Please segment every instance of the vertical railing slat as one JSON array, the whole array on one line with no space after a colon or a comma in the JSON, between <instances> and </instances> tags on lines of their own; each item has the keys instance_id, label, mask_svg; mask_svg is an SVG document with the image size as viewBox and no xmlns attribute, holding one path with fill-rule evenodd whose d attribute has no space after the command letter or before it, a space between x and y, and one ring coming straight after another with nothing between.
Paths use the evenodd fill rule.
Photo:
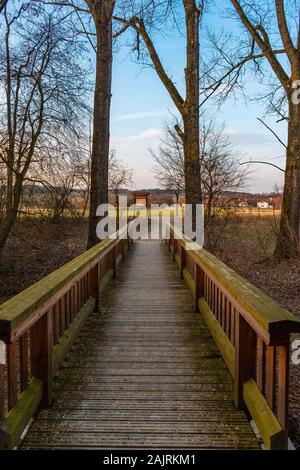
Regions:
<instances>
[{"instance_id":1,"label":"vertical railing slat","mask_svg":"<svg viewBox=\"0 0 300 470\"><path fill-rule=\"evenodd\" d=\"M15 340L7 345L7 381L8 403L8 409L11 409L15 404L17 400L17 394L18 396L17 387L17 344Z\"/></svg>"},{"instance_id":2,"label":"vertical railing slat","mask_svg":"<svg viewBox=\"0 0 300 470\"><path fill-rule=\"evenodd\" d=\"M53 377L52 368L52 351L53 347L52 338L53 338L52 329L53 324L52 319L53 310L50 310L45 314L31 327L30 334L30 354L32 375L43 382L43 394L41 406L46 408L50 406L52 402L52 381Z\"/></svg>"},{"instance_id":3,"label":"vertical railing slat","mask_svg":"<svg viewBox=\"0 0 300 470\"><path fill-rule=\"evenodd\" d=\"M266 371L265 376L266 398L268 403L271 409L274 410L275 404L276 381L276 350L275 346L268 346L266 353Z\"/></svg>"},{"instance_id":4,"label":"vertical railing slat","mask_svg":"<svg viewBox=\"0 0 300 470\"><path fill-rule=\"evenodd\" d=\"M0 364L0 419L1 421L4 417L5 413L5 365L1 363Z\"/></svg>"},{"instance_id":5,"label":"vertical railing slat","mask_svg":"<svg viewBox=\"0 0 300 470\"><path fill-rule=\"evenodd\" d=\"M278 420L286 431L288 427L288 403L289 399L288 395L289 385L289 341L287 338L286 344L278 346Z\"/></svg>"},{"instance_id":6,"label":"vertical railing slat","mask_svg":"<svg viewBox=\"0 0 300 470\"><path fill-rule=\"evenodd\" d=\"M20 360L20 389L22 393L26 388L28 384L29 374L29 343L28 332L25 332L20 338L19 342Z\"/></svg>"},{"instance_id":7,"label":"vertical railing slat","mask_svg":"<svg viewBox=\"0 0 300 470\"><path fill-rule=\"evenodd\" d=\"M265 389L265 348L263 340L259 337L257 339L257 384L262 393L264 393Z\"/></svg>"}]
</instances>

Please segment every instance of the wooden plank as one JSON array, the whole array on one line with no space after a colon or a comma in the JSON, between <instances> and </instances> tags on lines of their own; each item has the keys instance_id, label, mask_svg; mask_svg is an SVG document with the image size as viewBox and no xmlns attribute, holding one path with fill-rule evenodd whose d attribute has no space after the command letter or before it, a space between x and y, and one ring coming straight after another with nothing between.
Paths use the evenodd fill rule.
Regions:
<instances>
[{"instance_id":1,"label":"wooden plank","mask_svg":"<svg viewBox=\"0 0 300 470\"><path fill-rule=\"evenodd\" d=\"M60 303L60 313L61 311L60 320L60 327L61 335L63 335L66 329L66 296L65 296L61 298Z\"/></svg>"},{"instance_id":2,"label":"wooden plank","mask_svg":"<svg viewBox=\"0 0 300 470\"><path fill-rule=\"evenodd\" d=\"M238 436L231 434L227 435L215 433L205 434L197 434L188 433L184 434L142 433L141 434L135 433L74 433L32 433L25 442L22 448L27 449L89 449L93 448L100 449L150 449L184 449L250 449L257 449L257 442L254 436L240 434Z\"/></svg>"},{"instance_id":3,"label":"wooden plank","mask_svg":"<svg viewBox=\"0 0 300 470\"><path fill-rule=\"evenodd\" d=\"M0 421L4 418L5 412L5 365L1 363L0 364Z\"/></svg>"},{"instance_id":4,"label":"wooden plank","mask_svg":"<svg viewBox=\"0 0 300 470\"><path fill-rule=\"evenodd\" d=\"M261 392L264 394L265 386L265 347L263 342L261 338L257 338L257 384Z\"/></svg>"},{"instance_id":5,"label":"wooden plank","mask_svg":"<svg viewBox=\"0 0 300 470\"><path fill-rule=\"evenodd\" d=\"M283 450L287 448L287 441L286 436L279 422L266 401L253 379L251 379L243 384L243 398L251 415L255 422L262 436L266 448L272 450Z\"/></svg>"},{"instance_id":6,"label":"wooden plank","mask_svg":"<svg viewBox=\"0 0 300 470\"><path fill-rule=\"evenodd\" d=\"M235 352L233 347L227 336L212 312L204 299L199 300L199 308L207 324L211 334L215 341L217 346L220 351L227 366L232 376L235 377Z\"/></svg>"},{"instance_id":7,"label":"wooden plank","mask_svg":"<svg viewBox=\"0 0 300 470\"><path fill-rule=\"evenodd\" d=\"M237 313L236 320L236 336L235 359L235 380L234 384L235 386L234 399L235 405L237 409L244 409L243 390L243 386L246 381L255 377L256 373L256 342L257 338L255 333L246 321L241 314Z\"/></svg>"},{"instance_id":8,"label":"wooden plank","mask_svg":"<svg viewBox=\"0 0 300 470\"><path fill-rule=\"evenodd\" d=\"M17 396L18 392L17 387L17 345L16 341L7 345L7 384L8 406L9 411L14 405L17 401Z\"/></svg>"},{"instance_id":9,"label":"wooden plank","mask_svg":"<svg viewBox=\"0 0 300 470\"><path fill-rule=\"evenodd\" d=\"M287 338L286 344L278 347L278 410L278 419L283 428L287 435L288 425L288 404L289 398L288 394L289 390L289 342Z\"/></svg>"},{"instance_id":10,"label":"wooden plank","mask_svg":"<svg viewBox=\"0 0 300 470\"><path fill-rule=\"evenodd\" d=\"M266 354L266 398L269 405L272 410L274 410L275 404L276 379L276 348L273 346L268 346Z\"/></svg>"},{"instance_id":11,"label":"wooden plank","mask_svg":"<svg viewBox=\"0 0 300 470\"><path fill-rule=\"evenodd\" d=\"M31 328L30 335L30 348L31 370L32 376L43 382L43 397L41 402L41 406L48 407L52 404L52 379L53 375L52 368L52 349L53 345L52 340L52 312L51 310L46 314Z\"/></svg>"},{"instance_id":12,"label":"wooden plank","mask_svg":"<svg viewBox=\"0 0 300 470\"><path fill-rule=\"evenodd\" d=\"M28 333L26 333L20 338L19 342L20 356L20 389L22 393L28 386L29 372L29 338Z\"/></svg>"},{"instance_id":13,"label":"wooden plank","mask_svg":"<svg viewBox=\"0 0 300 470\"><path fill-rule=\"evenodd\" d=\"M57 344L59 340L60 336L60 302L57 302L53 308L52 311L53 318L54 332L53 330L54 336L54 344Z\"/></svg>"},{"instance_id":14,"label":"wooden plank","mask_svg":"<svg viewBox=\"0 0 300 470\"><path fill-rule=\"evenodd\" d=\"M144 433L183 434L208 434L212 433L219 434L226 434L239 431L241 434L244 430L244 420L239 422L230 421L220 422L217 430L215 421L208 422L190 421L187 422L183 421L173 421L169 422L164 420L160 422L146 421L145 422L130 420L132 421L118 420L111 421L83 420L65 420L59 423L55 421L50 422L39 419L32 425L32 432L36 433L41 432L49 433L56 432L66 433L70 432L77 433L79 428L81 433L131 433L133 428L136 434ZM250 439L254 436L249 428L248 436Z\"/></svg>"},{"instance_id":15,"label":"wooden plank","mask_svg":"<svg viewBox=\"0 0 300 470\"><path fill-rule=\"evenodd\" d=\"M232 411L232 409L224 410L210 410L209 414L204 410L192 411L194 410L165 410L125 409L98 409L100 410L62 409L53 409L41 410L37 419L39 421L44 421L45 426L47 422L51 425L54 421L64 422L72 420L77 421L91 420L96 421L116 421L120 422L129 421L133 421L136 423L145 423L149 421L157 423L170 421L175 422L196 422L205 424L208 423L218 423L222 422L227 423L243 423L247 426L244 430L245 432L249 431L248 420L243 412Z\"/></svg>"},{"instance_id":16,"label":"wooden plank","mask_svg":"<svg viewBox=\"0 0 300 470\"><path fill-rule=\"evenodd\" d=\"M10 411L0 426L0 449L5 450L13 449L18 445L21 436L33 415L36 411L42 399L43 387L43 383L35 378L33 378L26 389L21 395L15 406Z\"/></svg>"},{"instance_id":17,"label":"wooden plank","mask_svg":"<svg viewBox=\"0 0 300 470\"><path fill-rule=\"evenodd\" d=\"M95 299L91 298L80 311L75 319L66 331L64 335L60 340L58 344L53 348L52 359L52 363L53 375L57 371L65 358L76 338L79 334L82 327L84 323L90 314L94 311L96 303Z\"/></svg>"}]
</instances>

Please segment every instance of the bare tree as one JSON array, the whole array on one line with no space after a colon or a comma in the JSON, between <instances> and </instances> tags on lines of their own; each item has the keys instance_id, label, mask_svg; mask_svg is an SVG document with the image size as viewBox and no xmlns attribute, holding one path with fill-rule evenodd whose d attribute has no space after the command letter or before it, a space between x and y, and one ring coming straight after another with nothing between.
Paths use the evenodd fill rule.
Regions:
<instances>
[{"instance_id":1,"label":"bare tree","mask_svg":"<svg viewBox=\"0 0 300 470\"><path fill-rule=\"evenodd\" d=\"M77 164L76 171L76 185L80 195L83 200L82 216L83 218L87 216L89 205L90 199L91 177L91 158L85 158L82 162Z\"/></svg>"},{"instance_id":2,"label":"bare tree","mask_svg":"<svg viewBox=\"0 0 300 470\"><path fill-rule=\"evenodd\" d=\"M4 10L8 2L8 0L0 0L0 13Z\"/></svg>"},{"instance_id":3,"label":"bare tree","mask_svg":"<svg viewBox=\"0 0 300 470\"><path fill-rule=\"evenodd\" d=\"M115 150L110 150L109 167L109 191L114 195L117 206L120 192L120 190L124 189L129 188L133 185L133 170L128 167L123 161L118 158Z\"/></svg>"},{"instance_id":4,"label":"bare tree","mask_svg":"<svg viewBox=\"0 0 300 470\"><path fill-rule=\"evenodd\" d=\"M102 204L108 203L108 171L110 128L111 83L112 77L112 17L115 5L115 0L86 0L87 5L94 20L96 35L96 77L94 95L93 143L92 149L91 172L90 201L89 231L88 238L88 247L92 246L98 242L96 231L97 220L96 215L97 207Z\"/></svg>"},{"instance_id":5,"label":"bare tree","mask_svg":"<svg viewBox=\"0 0 300 470\"><path fill-rule=\"evenodd\" d=\"M262 2L254 0L247 1L230 0L234 17L241 25L245 35L231 38L234 43L233 47L228 52L228 45L231 39L227 37L222 41L215 37L213 41L215 53L214 66L210 65L208 74L212 80L206 91L206 98L221 89L221 95L226 96L238 86L242 86L242 80L245 76L244 68L246 64L253 64L256 78L264 83L268 82L271 87L268 92L261 97L268 102L268 111L276 114L280 122L286 122L288 126L288 141L286 147L286 163L283 202L279 234L275 254L279 258L289 258L299 255L300 217L300 106L294 98L295 86L300 79L300 24L298 24L300 4L298 0L270 0ZM217 72L221 72L218 78L216 79Z\"/></svg>"},{"instance_id":6,"label":"bare tree","mask_svg":"<svg viewBox=\"0 0 300 470\"><path fill-rule=\"evenodd\" d=\"M184 159L183 142L176 132L173 125L166 124L164 130L164 134L157 152L150 148L149 150L155 162L153 170L157 179L163 187L164 189L172 191L175 195L177 204L178 205L180 193L185 191Z\"/></svg>"},{"instance_id":7,"label":"bare tree","mask_svg":"<svg viewBox=\"0 0 300 470\"><path fill-rule=\"evenodd\" d=\"M203 191L203 200L205 204L206 211L206 229L212 223L213 219L219 216L230 202L230 197L224 197L224 194L241 190L247 177L248 169L240 166L239 159L230 141L229 137L226 133L224 124L218 125L215 118L207 116L204 112L201 116L201 123L199 143L200 152L198 158L201 171L201 179ZM184 151L181 139L173 129L175 124L165 126L165 135L157 152L149 149L155 161L155 173L166 189L177 188L184 191Z\"/></svg>"},{"instance_id":8,"label":"bare tree","mask_svg":"<svg viewBox=\"0 0 300 470\"><path fill-rule=\"evenodd\" d=\"M16 219L22 194L22 189L32 163L40 158L45 148L49 148L57 143L58 135L65 134L69 131L75 139L79 129L79 122L83 127L85 120L86 107L81 94L87 89L86 82L87 71L80 64L82 50L78 41L64 24L65 16L59 11L51 12L35 7L29 2L5 8L1 21L4 26L1 30L0 63L0 85L4 98L0 111L1 162L4 166L6 177L5 189L6 193L5 212L0 229L0 250L3 248Z\"/></svg>"},{"instance_id":9,"label":"bare tree","mask_svg":"<svg viewBox=\"0 0 300 470\"><path fill-rule=\"evenodd\" d=\"M224 123L219 126L215 119L203 115L200 138L200 155L201 177L203 184L203 191L205 196L206 214L207 221L211 221L214 217L219 215L225 207L230 202L230 198L224 198L224 193L233 193L242 189L247 178L248 168L241 168L239 159L237 154L233 147L229 137L226 132Z\"/></svg>"},{"instance_id":10,"label":"bare tree","mask_svg":"<svg viewBox=\"0 0 300 470\"><path fill-rule=\"evenodd\" d=\"M153 9L148 10L141 10L140 14L124 13L122 17L114 17L116 21L130 27L136 35L136 49L138 58L142 58L140 37L141 38L155 70L158 76L168 92L182 119L183 129L177 125L175 129L182 140L184 152L184 163L185 185L186 202L194 208L202 199L199 160L199 41L199 27L203 12L204 1L198 3L193 0L182 0L184 15L186 38L185 98L182 97L172 78L168 75L159 56L151 34L151 30L157 30L157 17L161 19L168 14L172 2L152 2ZM172 11L172 13L176 22L176 12Z\"/></svg>"}]
</instances>

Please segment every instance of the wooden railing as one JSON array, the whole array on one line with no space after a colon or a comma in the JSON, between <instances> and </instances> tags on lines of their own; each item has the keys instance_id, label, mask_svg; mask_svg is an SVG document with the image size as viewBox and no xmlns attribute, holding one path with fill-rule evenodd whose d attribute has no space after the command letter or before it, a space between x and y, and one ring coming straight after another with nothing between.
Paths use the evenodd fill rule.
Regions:
<instances>
[{"instance_id":1,"label":"wooden railing","mask_svg":"<svg viewBox=\"0 0 300 470\"><path fill-rule=\"evenodd\" d=\"M290 313L250 283L205 250L189 250L190 240L181 237L174 227L170 225L169 249L180 267L181 275L185 280L192 292L195 300L195 310L201 312L223 357L234 380L234 401L237 409L245 409L251 416L259 431L267 449L286 449L288 444L288 402L289 380L289 334L300 331L300 322Z\"/></svg>"},{"instance_id":2,"label":"wooden railing","mask_svg":"<svg viewBox=\"0 0 300 470\"><path fill-rule=\"evenodd\" d=\"M0 306L0 343L2 360L0 364L0 449L10 449L17 446L23 432L38 408L50 406L52 401L52 389L53 377L64 359L89 314L100 309L99 298L101 289L115 274L117 265L130 245L130 240L122 236L127 227L121 232L117 232L115 240L105 240L19 294Z\"/></svg>"}]
</instances>

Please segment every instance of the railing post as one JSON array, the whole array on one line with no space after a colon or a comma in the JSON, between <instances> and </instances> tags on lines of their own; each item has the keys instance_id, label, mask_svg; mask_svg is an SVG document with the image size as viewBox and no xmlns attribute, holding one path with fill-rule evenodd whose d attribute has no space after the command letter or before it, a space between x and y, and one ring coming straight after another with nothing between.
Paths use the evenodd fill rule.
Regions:
<instances>
[{"instance_id":1,"label":"railing post","mask_svg":"<svg viewBox=\"0 0 300 470\"><path fill-rule=\"evenodd\" d=\"M10 410L14 406L17 401L17 357L16 340L7 345L7 381L8 403L8 409Z\"/></svg>"},{"instance_id":2,"label":"railing post","mask_svg":"<svg viewBox=\"0 0 300 470\"><path fill-rule=\"evenodd\" d=\"M30 348L31 370L32 377L35 377L43 382L43 396L40 405L41 407L46 408L50 407L52 403L52 383L53 379L52 360L52 353L53 345L52 340L53 336L52 325L52 316L53 310L50 310L45 314L31 327L30 334Z\"/></svg>"},{"instance_id":3,"label":"railing post","mask_svg":"<svg viewBox=\"0 0 300 470\"><path fill-rule=\"evenodd\" d=\"M175 238L175 237L174 235L173 242L173 250L172 255L172 259L174 262L176 258L177 240Z\"/></svg>"},{"instance_id":4,"label":"railing post","mask_svg":"<svg viewBox=\"0 0 300 470\"><path fill-rule=\"evenodd\" d=\"M195 313L199 312L199 299L203 297L204 297L204 273L200 266L195 262L194 265L194 271L195 291L194 303Z\"/></svg>"},{"instance_id":5,"label":"railing post","mask_svg":"<svg viewBox=\"0 0 300 470\"><path fill-rule=\"evenodd\" d=\"M256 366L256 335L251 327L239 312L236 313L236 330L235 365L234 399L235 407L239 410L244 409L243 390L243 386L245 382L251 378L255 378Z\"/></svg>"},{"instance_id":6,"label":"railing post","mask_svg":"<svg viewBox=\"0 0 300 470\"><path fill-rule=\"evenodd\" d=\"M29 349L28 332L26 331L21 337L19 341L20 355L20 387L22 393L26 388L28 384L29 374Z\"/></svg>"},{"instance_id":7,"label":"railing post","mask_svg":"<svg viewBox=\"0 0 300 470\"><path fill-rule=\"evenodd\" d=\"M173 234L171 230L170 229L168 244L168 250L170 253L171 249Z\"/></svg>"},{"instance_id":8,"label":"railing post","mask_svg":"<svg viewBox=\"0 0 300 470\"><path fill-rule=\"evenodd\" d=\"M111 251L112 262L113 278L117 277L116 276L116 262L117 258L116 253L116 246L118 245L114 245Z\"/></svg>"},{"instance_id":9,"label":"railing post","mask_svg":"<svg viewBox=\"0 0 300 470\"><path fill-rule=\"evenodd\" d=\"M288 404L289 396L288 398L289 382L289 336L288 333L284 344L278 347L278 420L283 428L287 433L288 425Z\"/></svg>"},{"instance_id":10,"label":"railing post","mask_svg":"<svg viewBox=\"0 0 300 470\"><path fill-rule=\"evenodd\" d=\"M276 350L275 346L267 346L266 357L266 384L265 388L266 398L269 405L272 410L274 410L275 400L276 378Z\"/></svg>"},{"instance_id":11,"label":"railing post","mask_svg":"<svg viewBox=\"0 0 300 470\"><path fill-rule=\"evenodd\" d=\"M5 365L0 362L0 421L4 418L5 412Z\"/></svg>"},{"instance_id":12,"label":"railing post","mask_svg":"<svg viewBox=\"0 0 300 470\"><path fill-rule=\"evenodd\" d=\"M183 243L180 247L180 273L182 279L183 277L183 271L186 265L186 251L184 246Z\"/></svg>"},{"instance_id":13,"label":"railing post","mask_svg":"<svg viewBox=\"0 0 300 470\"><path fill-rule=\"evenodd\" d=\"M88 281L89 285L88 289L89 293L89 296L92 296L96 301L96 306L94 310L99 311L99 293L100 275L99 270L100 272L100 263L97 263L91 270L88 274Z\"/></svg>"},{"instance_id":14,"label":"railing post","mask_svg":"<svg viewBox=\"0 0 300 470\"><path fill-rule=\"evenodd\" d=\"M0 341L0 421L4 418L5 412L5 370L7 361L6 358L7 345L1 340Z\"/></svg>"}]
</instances>

